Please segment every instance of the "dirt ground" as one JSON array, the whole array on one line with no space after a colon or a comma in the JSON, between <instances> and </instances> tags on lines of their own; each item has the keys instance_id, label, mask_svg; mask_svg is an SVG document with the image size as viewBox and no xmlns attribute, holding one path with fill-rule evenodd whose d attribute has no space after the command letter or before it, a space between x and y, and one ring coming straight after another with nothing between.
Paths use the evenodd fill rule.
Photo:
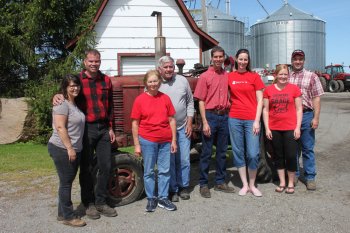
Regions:
<instances>
[{"instance_id":1,"label":"dirt ground","mask_svg":"<svg viewBox=\"0 0 350 233\"><path fill-rule=\"evenodd\" d=\"M321 232L349 232L350 226L350 161L349 157L350 145L350 126L349 122L350 104L350 93L341 93L333 94L327 93L322 99L322 105L320 127L316 132L317 138L316 152L317 158L317 190L313 192L306 190L305 185L299 182L294 195L281 194L274 192L275 184L271 183L257 185L264 194L260 199L249 195L240 198L237 193L229 194L212 191L212 198L206 199L200 197L197 181L198 173L198 162L192 163L192 183L193 189L190 200L177 202L178 210L174 212L169 212L159 208L153 213L144 213L146 203L145 198L126 206L116 208L120 216L113 218L102 217L98 220L85 219L87 223L86 227L77 229L65 226L56 221L57 208L56 203L56 188L44 189L40 187L39 191L18 192L18 187L13 187L11 182L4 182L0 184L0 232L144 232L191 232L195 233L204 232ZM228 180L230 185L235 187L237 191L241 185L236 169L230 166ZM33 185L42 182L51 183L50 187L57 185L57 176L51 176L32 181ZM75 205L79 204L79 187L77 181L75 181L73 200ZM215 173L211 168L210 179L213 180Z\"/></svg>"}]
</instances>

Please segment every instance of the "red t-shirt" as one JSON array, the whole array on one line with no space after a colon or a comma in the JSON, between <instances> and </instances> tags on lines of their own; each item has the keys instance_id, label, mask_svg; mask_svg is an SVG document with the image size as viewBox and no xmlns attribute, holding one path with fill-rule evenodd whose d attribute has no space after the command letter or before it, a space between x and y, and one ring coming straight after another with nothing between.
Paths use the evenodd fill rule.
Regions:
<instances>
[{"instance_id":1,"label":"red t-shirt","mask_svg":"<svg viewBox=\"0 0 350 233\"><path fill-rule=\"evenodd\" d=\"M256 90L262 90L265 86L260 77L257 73L247 72L241 73L234 71L229 74L228 79L228 84L230 92L230 96L231 106L229 114L229 117L244 120L255 120L256 115L257 105Z\"/></svg>"},{"instance_id":2,"label":"red t-shirt","mask_svg":"<svg viewBox=\"0 0 350 233\"><path fill-rule=\"evenodd\" d=\"M297 120L295 102L295 98L300 97L301 95L301 91L296 85L288 83L283 90L278 90L274 84L267 87L264 92L263 97L269 100L269 126L270 130L293 130L296 128Z\"/></svg>"},{"instance_id":3,"label":"red t-shirt","mask_svg":"<svg viewBox=\"0 0 350 233\"><path fill-rule=\"evenodd\" d=\"M172 138L172 134L169 122L169 117L175 115L175 110L173 106L169 97L165 93L160 92L155 96L151 96L147 93L143 93L136 98L132 108L131 119L139 119L139 128L138 132L140 136L147 140L154 142L160 143L167 142L171 142Z\"/></svg>"}]
</instances>

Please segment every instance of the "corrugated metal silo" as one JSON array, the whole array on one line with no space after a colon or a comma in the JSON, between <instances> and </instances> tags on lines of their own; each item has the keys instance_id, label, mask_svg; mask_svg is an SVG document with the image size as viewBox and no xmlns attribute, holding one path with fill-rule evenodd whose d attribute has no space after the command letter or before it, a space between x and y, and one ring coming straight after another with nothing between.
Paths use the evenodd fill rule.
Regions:
<instances>
[{"instance_id":1,"label":"corrugated metal silo","mask_svg":"<svg viewBox=\"0 0 350 233\"><path fill-rule=\"evenodd\" d=\"M226 54L234 56L238 49L242 48L244 43L244 23L229 15L228 15L209 5L207 8L207 16L208 14L207 21L208 19L207 26L208 34L218 41L219 41L219 45L225 49ZM193 15L196 22L200 27L202 25L201 18L201 14L197 14Z\"/></svg>"},{"instance_id":2,"label":"corrugated metal silo","mask_svg":"<svg viewBox=\"0 0 350 233\"><path fill-rule=\"evenodd\" d=\"M286 3L281 8L266 18L251 26L252 44L251 54L253 67L266 67L267 65L271 68L274 68L278 64L283 64L290 63L291 53L296 49L303 49L306 55L305 68L312 70L323 70L325 63L325 42L326 38L325 27L325 21L304 12L293 7L290 4Z\"/></svg>"}]
</instances>

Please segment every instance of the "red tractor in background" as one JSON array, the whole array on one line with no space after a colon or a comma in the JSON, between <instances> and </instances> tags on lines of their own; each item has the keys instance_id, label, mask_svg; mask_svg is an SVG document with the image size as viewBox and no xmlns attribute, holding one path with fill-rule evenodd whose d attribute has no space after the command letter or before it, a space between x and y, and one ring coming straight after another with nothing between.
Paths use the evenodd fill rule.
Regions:
<instances>
[{"instance_id":1,"label":"red tractor in background","mask_svg":"<svg viewBox=\"0 0 350 233\"><path fill-rule=\"evenodd\" d=\"M350 74L344 72L344 69L343 65L336 64L332 64L325 67L325 73L317 72L316 73L319 77L322 85L325 92L328 91L332 93L339 92L344 92L342 91L350 90Z\"/></svg>"},{"instance_id":2,"label":"red tractor in background","mask_svg":"<svg viewBox=\"0 0 350 233\"><path fill-rule=\"evenodd\" d=\"M143 75L131 75L129 76L120 76L111 78L113 89L114 131L116 135L116 142L112 151L112 169L108 186L109 192L109 197L108 201L111 206L118 206L127 204L139 199L142 194L144 189L143 180L143 168L141 160L137 158L132 154L119 151L118 147L132 146L133 144L130 115L133 103L136 97L144 92ZM271 153L267 153L269 146L262 131L261 136L260 158L257 179L260 182L268 182L274 177L275 173L272 168L271 158ZM200 154L200 146L198 146L201 141L201 130L202 124L199 112L198 101L195 101L195 107L196 111L193 120L193 132L191 140L191 144L196 150ZM200 74L206 71L209 68L197 63L194 68L187 73L182 73L182 69L184 62L177 63L180 73L186 77L193 92L194 91ZM94 174L98 175L98 170L96 166L93 170Z\"/></svg>"}]
</instances>

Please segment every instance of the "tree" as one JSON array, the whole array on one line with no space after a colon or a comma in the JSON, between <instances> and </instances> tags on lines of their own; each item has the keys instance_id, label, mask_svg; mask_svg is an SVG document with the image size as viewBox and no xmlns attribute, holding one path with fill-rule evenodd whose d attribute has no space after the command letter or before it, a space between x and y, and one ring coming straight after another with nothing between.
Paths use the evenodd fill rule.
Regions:
<instances>
[{"instance_id":1,"label":"tree","mask_svg":"<svg viewBox=\"0 0 350 233\"><path fill-rule=\"evenodd\" d=\"M78 68L76 60L82 57L83 48L92 47L94 44L93 32L88 30L95 12L101 1L97 0L14 0L12 1L0 0L0 95L23 95L23 84L27 81L32 81L39 82L45 79L49 78L57 80L66 73ZM76 51L70 51L65 46L69 41L84 31L86 31L78 42Z\"/></svg>"},{"instance_id":2,"label":"tree","mask_svg":"<svg viewBox=\"0 0 350 233\"><path fill-rule=\"evenodd\" d=\"M53 93L57 93L59 80L68 73L73 73L80 69L80 62L83 56L84 50L95 46L94 32L89 30L95 13L102 0L0 0L0 96L6 96L17 97L25 95L28 97L29 107L29 118L33 119L31 128L35 133L35 138L41 142L45 143L51 131L51 100ZM66 48L66 44L71 40L79 35L79 39L73 51Z\"/></svg>"}]
</instances>

